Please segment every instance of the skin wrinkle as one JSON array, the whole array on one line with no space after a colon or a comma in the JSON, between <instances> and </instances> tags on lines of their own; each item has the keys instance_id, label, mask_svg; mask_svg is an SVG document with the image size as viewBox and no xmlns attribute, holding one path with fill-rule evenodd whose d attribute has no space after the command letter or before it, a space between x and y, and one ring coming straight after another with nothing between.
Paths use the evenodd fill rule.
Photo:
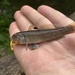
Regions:
<instances>
[{"instance_id":1,"label":"skin wrinkle","mask_svg":"<svg viewBox=\"0 0 75 75\"><path fill-rule=\"evenodd\" d=\"M71 62L65 59L65 60L58 61L59 64L58 64L61 69L69 70L71 68L73 69L75 68L74 64L71 63ZM64 63L64 62L66 62ZM62 63L61 62L62 62ZM61 63L61 64L60 63Z\"/></svg>"},{"instance_id":2,"label":"skin wrinkle","mask_svg":"<svg viewBox=\"0 0 75 75\"><path fill-rule=\"evenodd\" d=\"M59 50L58 48L60 47L64 49L58 41L54 41L54 44L52 41L49 45L53 48L51 49L56 49L57 52L61 53L63 52L63 50ZM56 44L58 45L56 47L55 43ZM54 46L55 45L55 48ZM57 50L58 50L59 51L57 51ZM65 53L66 52L64 52L64 53Z\"/></svg>"},{"instance_id":3,"label":"skin wrinkle","mask_svg":"<svg viewBox=\"0 0 75 75\"><path fill-rule=\"evenodd\" d=\"M49 46L49 43L47 43L48 45L42 44L42 46L41 46L44 50L47 51L48 53L52 53L53 51L52 48ZM50 47L50 51L48 47ZM42 46L43 46L43 47Z\"/></svg>"},{"instance_id":4,"label":"skin wrinkle","mask_svg":"<svg viewBox=\"0 0 75 75\"><path fill-rule=\"evenodd\" d=\"M70 55L74 56L75 55L75 52L73 52L75 49L73 49L72 48L70 49L71 45L70 46L67 46L67 44L70 44L70 43L67 43L67 41L65 42L65 40L63 40L63 39L59 40L59 42L62 45L62 47L66 48L66 49L69 52ZM64 38L65 39L65 38ZM65 43L64 42L65 42ZM65 44L65 45L64 44Z\"/></svg>"},{"instance_id":5,"label":"skin wrinkle","mask_svg":"<svg viewBox=\"0 0 75 75\"><path fill-rule=\"evenodd\" d=\"M65 58L65 56L60 55L62 54L58 55L59 53L54 50L49 50L45 47L42 49L45 49L48 53L52 53L49 55L52 55L53 58L57 60L61 60Z\"/></svg>"},{"instance_id":6,"label":"skin wrinkle","mask_svg":"<svg viewBox=\"0 0 75 75\"><path fill-rule=\"evenodd\" d=\"M53 55L53 57L56 57L56 54L57 56L60 52L61 53L60 49L58 52L54 47L53 45L52 48L50 44L47 46L43 46L43 49L47 51L49 53ZM48 50L48 47L50 47L50 50ZM60 57L59 55L58 58ZM53 51L53 49L54 49L54 50ZM62 51L63 51L63 50L62 49ZM63 54L64 54L64 53L63 52ZM61 55L62 54L60 54L60 55Z\"/></svg>"},{"instance_id":7,"label":"skin wrinkle","mask_svg":"<svg viewBox=\"0 0 75 75\"><path fill-rule=\"evenodd\" d=\"M55 49L54 51L56 52L61 53L63 52L63 50L61 51L57 49L55 49L54 44L53 42L51 43L50 41L50 46L52 47L50 49ZM67 50L65 49L65 47L62 46L62 44L60 45L60 42L54 41L54 42L57 42L63 49L65 49L65 52L62 55L66 52L67 53ZM63 58L64 60L65 56L61 58L61 59ZM47 47L43 46L46 49ZM49 50L50 53L51 53L51 50ZM67 55L65 54L68 57L69 54ZM53 46L52 46L52 43L53 43ZM57 53L56 55L58 55ZM49 44L49 43L48 44ZM48 51L48 50L47 51ZM56 50L56 51L55 50ZM57 50L58 50L58 51ZM53 52L53 51L52 52ZM61 54L60 54L61 55ZM59 56L60 57L60 56Z\"/></svg>"},{"instance_id":8,"label":"skin wrinkle","mask_svg":"<svg viewBox=\"0 0 75 75\"><path fill-rule=\"evenodd\" d=\"M73 56L70 53L67 52L67 49L66 49L62 46L62 44L60 45L60 43L57 42L60 45L60 47L62 47L63 48L63 50L61 51L59 49L56 49L57 47L55 48L54 45L52 46L52 43L50 45L55 52L56 54L55 55L57 55L57 56L55 56L55 57L57 60L61 60L66 58L73 58ZM62 53L64 49L65 49L65 52L62 54ZM54 44L54 43L53 44ZM58 51L57 51L58 50ZM60 54L60 55L59 55ZM58 55L59 55L59 56Z\"/></svg>"}]
</instances>

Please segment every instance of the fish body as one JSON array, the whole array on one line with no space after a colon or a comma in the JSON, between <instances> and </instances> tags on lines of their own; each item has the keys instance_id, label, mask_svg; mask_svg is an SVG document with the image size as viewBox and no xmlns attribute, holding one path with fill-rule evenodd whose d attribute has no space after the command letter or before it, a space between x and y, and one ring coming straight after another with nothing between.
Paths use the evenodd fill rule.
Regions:
<instances>
[{"instance_id":1,"label":"fish body","mask_svg":"<svg viewBox=\"0 0 75 75\"><path fill-rule=\"evenodd\" d=\"M52 29L48 29L36 30L24 31L16 33L11 37L12 42L17 42L19 44L33 44L42 42L55 40L64 36L65 35L70 33L74 31L73 26L69 25L69 26L57 28Z\"/></svg>"}]
</instances>

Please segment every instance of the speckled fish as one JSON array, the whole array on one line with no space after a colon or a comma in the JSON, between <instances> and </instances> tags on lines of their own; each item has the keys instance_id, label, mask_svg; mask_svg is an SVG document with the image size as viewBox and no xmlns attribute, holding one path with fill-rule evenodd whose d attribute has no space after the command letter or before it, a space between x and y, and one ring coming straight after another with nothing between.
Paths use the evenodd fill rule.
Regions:
<instances>
[{"instance_id":1,"label":"speckled fish","mask_svg":"<svg viewBox=\"0 0 75 75\"><path fill-rule=\"evenodd\" d=\"M32 44L41 43L42 42L55 40L60 38L67 34L74 32L74 26L73 25L69 25L65 27L63 27L52 29L48 29L36 30L24 31L16 33L11 37L11 41L14 43L19 44L27 44L25 45Z\"/></svg>"}]
</instances>

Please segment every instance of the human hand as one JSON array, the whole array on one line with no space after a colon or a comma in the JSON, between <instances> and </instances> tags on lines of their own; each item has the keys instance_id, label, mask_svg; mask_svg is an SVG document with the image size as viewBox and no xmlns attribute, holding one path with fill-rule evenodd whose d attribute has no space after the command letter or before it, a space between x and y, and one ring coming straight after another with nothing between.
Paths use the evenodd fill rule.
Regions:
<instances>
[{"instance_id":1,"label":"human hand","mask_svg":"<svg viewBox=\"0 0 75 75\"><path fill-rule=\"evenodd\" d=\"M31 50L29 49L26 51L25 45L15 45L14 48L14 52L16 57L23 68L26 74L29 75L75 75L75 33L70 33L72 34L69 34L62 38L58 40L50 42L49 40L49 42L41 43L39 48L35 50ZM14 15L14 17L16 21L11 23L9 30L10 34L10 37L17 32L24 31L28 30L29 26L34 24L36 26L39 28L47 25L52 28L57 27L65 26L70 24L70 23L74 22L74 21L70 19L58 11L50 7L44 5L40 6L37 10L37 11L34 9L28 6L24 6L20 9L22 10L17 11ZM53 25L54 24L56 25Z\"/></svg>"}]
</instances>

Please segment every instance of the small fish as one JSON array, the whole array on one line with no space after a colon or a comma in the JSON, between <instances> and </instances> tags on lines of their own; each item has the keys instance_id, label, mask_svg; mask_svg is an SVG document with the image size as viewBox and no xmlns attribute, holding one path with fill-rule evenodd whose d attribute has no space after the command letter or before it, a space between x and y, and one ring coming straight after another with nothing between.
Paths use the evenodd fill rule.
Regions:
<instances>
[{"instance_id":1,"label":"small fish","mask_svg":"<svg viewBox=\"0 0 75 75\"><path fill-rule=\"evenodd\" d=\"M62 37L67 34L74 32L75 28L75 25L69 25L65 27L61 27L52 29L46 29L36 30L24 31L16 33L11 37L12 45L15 44L26 44L27 48L28 46L28 44L34 44L43 42L56 40Z\"/></svg>"}]
</instances>

